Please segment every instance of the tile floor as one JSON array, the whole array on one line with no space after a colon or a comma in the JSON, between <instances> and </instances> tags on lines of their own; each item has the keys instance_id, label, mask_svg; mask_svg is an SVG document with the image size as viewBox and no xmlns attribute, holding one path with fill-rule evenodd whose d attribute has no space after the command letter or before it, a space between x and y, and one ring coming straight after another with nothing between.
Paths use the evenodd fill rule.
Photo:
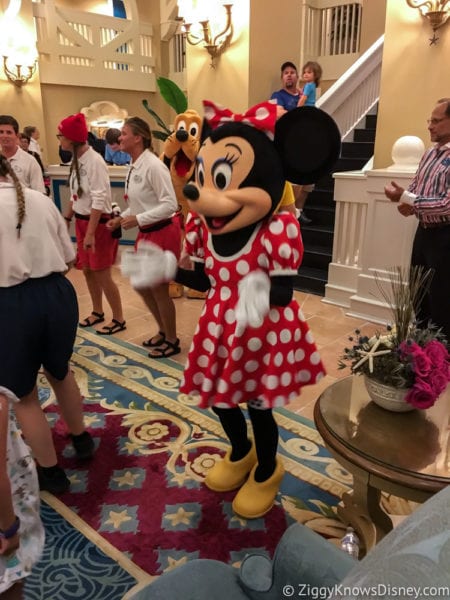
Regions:
<instances>
[{"instance_id":1,"label":"tile floor","mask_svg":"<svg viewBox=\"0 0 450 600\"><path fill-rule=\"evenodd\" d=\"M312 420L314 404L321 391L338 378L349 374L347 369L341 371L337 369L338 357L348 342L348 337L358 328L369 334L377 330L377 325L346 316L343 309L323 302L321 297L301 292L294 293L301 306L317 344L328 374L318 384L305 387L299 397L287 406L290 409ZM116 337L138 345L157 332L156 323L138 295L121 275L118 267L114 267L114 278L119 285L128 329L115 335ZM177 315L177 328L182 350L174 359L184 364L196 324L203 304L203 300L183 298L175 299ZM80 309L80 319L91 313L90 299L82 273L72 269L68 276L76 287ZM104 305L106 321L108 322L111 315L106 301Z\"/></svg>"}]
</instances>

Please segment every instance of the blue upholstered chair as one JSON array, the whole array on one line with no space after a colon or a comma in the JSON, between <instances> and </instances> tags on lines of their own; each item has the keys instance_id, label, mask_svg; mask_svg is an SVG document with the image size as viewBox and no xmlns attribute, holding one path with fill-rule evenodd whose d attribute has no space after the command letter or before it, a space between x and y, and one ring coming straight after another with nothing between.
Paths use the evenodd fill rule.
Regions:
<instances>
[{"instance_id":1,"label":"blue upholstered chair","mask_svg":"<svg viewBox=\"0 0 450 600\"><path fill-rule=\"evenodd\" d=\"M438 595L431 595L428 586L432 586L441 597L450 598L450 487L447 487L420 507L382 540L362 561L356 562L343 551L302 525L295 524L288 528L278 544L273 561L262 555L252 554L245 558L239 570L220 562L212 560L194 560L163 575L138 592L126 596L127 600L281 600L291 597L313 600L326 597L349 600L370 597L394 597L387 590L395 590L395 597L404 598L412 596L397 594L399 588L415 587L419 593L414 598L430 598ZM336 585L340 585L331 596L325 592ZM372 596L365 592L369 587L373 590Z\"/></svg>"}]
</instances>

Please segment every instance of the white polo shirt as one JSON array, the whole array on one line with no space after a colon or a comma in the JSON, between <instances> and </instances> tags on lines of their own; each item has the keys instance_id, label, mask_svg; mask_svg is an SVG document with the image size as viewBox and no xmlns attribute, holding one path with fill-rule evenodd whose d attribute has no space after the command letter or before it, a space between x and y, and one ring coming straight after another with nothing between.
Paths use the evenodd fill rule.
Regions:
<instances>
[{"instance_id":1,"label":"white polo shirt","mask_svg":"<svg viewBox=\"0 0 450 600\"><path fill-rule=\"evenodd\" d=\"M76 176L75 170L72 171L69 181L70 192L71 196L73 209L76 213L84 215L90 215L91 209L96 209L108 214L112 213L112 206L110 182L107 166L102 156L90 147L78 159L81 189L84 190L80 198L78 195L78 182Z\"/></svg>"},{"instance_id":2,"label":"white polo shirt","mask_svg":"<svg viewBox=\"0 0 450 600\"><path fill-rule=\"evenodd\" d=\"M25 214L20 233L20 239L17 235L17 199L14 184L7 182L0 182L0 200L1 208L0 231L0 287L9 287L22 283L27 279L43 277L55 272L66 272L67 264L75 259L75 251L67 230L67 226L58 209L51 199L43 194L30 189L24 188L25 198Z\"/></svg>"},{"instance_id":3,"label":"white polo shirt","mask_svg":"<svg viewBox=\"0 0 450 600\"><path fill-rule=\"evenodd\" d=\"M136 216L139 226L144 227L169 218L177 211L178 205L169 170L163 162L149 150L145 150L130 167L126 178L125 191L125 199L129 208L122 212L122 217L132 215Z\"/></svg>"},{"instance_id":4,"label":"white polo shirt","mask_svg":"<svg viewBox=\"0 0 450 600\"><path fill-rule=\"evenodd\" d=\"M42 172L39 164L35 158L17 146L16 153L11 157L8 160L19 180L22 183L27 187L45 194L45 187Z\"/></svg>"}]
</instances>

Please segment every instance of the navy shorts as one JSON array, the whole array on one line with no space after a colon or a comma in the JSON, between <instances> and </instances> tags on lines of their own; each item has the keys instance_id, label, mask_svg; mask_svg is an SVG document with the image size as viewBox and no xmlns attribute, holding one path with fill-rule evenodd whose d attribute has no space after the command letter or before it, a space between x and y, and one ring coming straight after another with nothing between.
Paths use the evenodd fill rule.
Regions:
<instances>
[{"instance_id":1,"label":"navy shorts","mask_svg":"<svg viewBox=\"0 0 450 600\"><path fill-rule=\"evenodd\" d=\"M63 380L67 374L76 334L78 319L78 305L75 291L71 283L64 275L55 273L43 278L29 279L23 283L9 288L0 288L0 384L12 391L20 398L30 393L35 386L39 369L43 367L58 380Z\"/></svg>"}]
</instances>

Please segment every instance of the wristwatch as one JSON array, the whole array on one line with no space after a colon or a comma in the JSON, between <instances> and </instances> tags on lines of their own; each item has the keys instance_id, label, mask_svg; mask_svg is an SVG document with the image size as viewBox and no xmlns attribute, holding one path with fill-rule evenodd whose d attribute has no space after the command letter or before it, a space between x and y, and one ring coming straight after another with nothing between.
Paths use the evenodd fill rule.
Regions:
<instances>
[{"instance_id":1,"label":"wristwatch","mask_svg":"<svg viewBox=\"0 0 450 600\"><path fill-rule=\"evenodd\" d=\"M9 529L3 530L0 529L0 538L9 539L15 536L17 533L20 527L20 519L16 515L14 523L8 528Z\"/></svg>"}]
</instances>

